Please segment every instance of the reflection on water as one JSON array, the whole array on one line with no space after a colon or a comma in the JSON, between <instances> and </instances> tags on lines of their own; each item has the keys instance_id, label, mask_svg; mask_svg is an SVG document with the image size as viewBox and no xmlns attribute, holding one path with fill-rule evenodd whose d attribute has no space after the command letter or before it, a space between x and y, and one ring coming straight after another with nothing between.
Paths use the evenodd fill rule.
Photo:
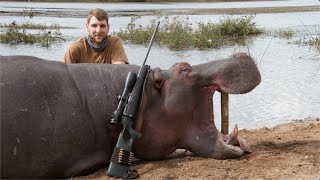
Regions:
<instances>
[{"instance_id":1,"label":"reflection on water","mask_svg":"<svg viewBox=\"0 0 320 180\"><path fill-rule=\"evenodd\" d=\"M309 117L320 117L320 60L319 53L314 49L307 46L301 46L294 44L288 44L288 42L293 40L280 39L272 36L260 36L252 39L252 44L245 46L240 46L226 47L201 51L194 49L182 51L170 51L165 47L161 47L154 45L150 52L147 63L153 68L160 67L167 70L173 63L184 61L194 64L202 63L217 59L224 58L235 52L244 51L250 53L256 60L262 76L262 81L260 85L250 93L243 95L230 95L230 127L237 123L240 128L253 128L273 125L286 122L295 119ZM85 28L85 19L81 18L64 18L34 17L30 21L38 22L57 23L63 26L71 26L77 29L63 29L61 32L67 37L68 41L57 44L47 49L34 45L14 45L0 44L0 55L30 55L56 61L62 61L64 53L71 41L87 35ZM293 29L299 33L294 39L298 39L308 33L319 32L319 12L304 12L302 13L266 14L260 14L256 16L255 20L258 26L267 29ZM125 43L125 49L131 63L140 65L144 59L147 51L147 47L138 45L134 45ZM125 28L130 21L130 17L111 17L111 31L116 31L121 28ZM187 16L191 22L213 22L218 21L223 17L220 15ZM215 101L215 115L217 128L220 128L220 94L216 93L214 97ZM9 23L13 20L19 21L23 21L23 17L1 17L1 23ZM141 18L137 23L145 24L155 17L149 16ZM292 1L297 3L302 1ZM4 5L0 2L0 7Z\"/></svg>"}]
</instances>

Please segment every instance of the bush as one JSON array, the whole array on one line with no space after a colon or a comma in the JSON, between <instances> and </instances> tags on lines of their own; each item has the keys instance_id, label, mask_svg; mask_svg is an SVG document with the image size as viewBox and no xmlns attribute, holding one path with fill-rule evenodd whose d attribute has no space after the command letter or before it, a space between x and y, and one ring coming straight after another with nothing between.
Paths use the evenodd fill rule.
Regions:
<instances>
[{"instance_id":1,"label":"bush","mask_svg":"<svg viewBox=\"0 0 320 180\"><path fill-rule=\"evenodd\" d=\"M49 47L52 43L58 41L62 40L65 41L61 36L60 30L60 26L56 24L51 25L49 26L37 24L33 24L28 22L20 25L13 21L11 24L7 25L8 24L2 25L0 26L5 28L4 29L0 34L0 42L3 43L26 43L30 44L39 43L43 46ZM38 32L34 33L29 32L31 30L38 30L36 31Z\"/></svg>"},{"instance_id":2,"label":"bush","mask_svg":"<svg viewBox=\"0 0 320 180\"><path fill-rule=\"evenodd\" d=\"M228 18L216 24L210 23L197 23L197 28L193 28L192 23L188 22L188 18L184 19L177 17L175 17L171 23L166 17L159 31L155 41L161 44L164 44L171 49L178 50L195 47L200 49L213 48L219 47L225 45L232 45L239 42L244 43L245 38L249 36L261 34L262 30L257 28L253 20L254 16L243 16L239 18ZM126 41L137 44L145 44L150 40L156 25L156 20L151 20L149 24L145 27L139 26L137 27L135 21L141 17L133 16L131 19L125 30L120 29L120 32L114 33Z\"/></svg>"}]
</instances>

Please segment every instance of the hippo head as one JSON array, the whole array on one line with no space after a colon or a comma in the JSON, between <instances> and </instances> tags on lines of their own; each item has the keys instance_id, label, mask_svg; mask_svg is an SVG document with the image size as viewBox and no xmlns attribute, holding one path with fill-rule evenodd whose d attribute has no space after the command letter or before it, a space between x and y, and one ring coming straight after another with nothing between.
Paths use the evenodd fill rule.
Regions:
<instances>
[{"instance_id":1,"label":"hippo head","mask_svg":"<svg viewBox=\"0 0 320 180\"><path fill-rule=\"evenodd\" d=\"M213 112L213 95L215 91L222 91L231 94L241 94L249 92L257 86L261 80L260 74L253 59L245 53L237 53L226 59L214 61L203 64L191 66L187 63L179 63L175 64L168 70L161 70L157 68L150 72L148 80L145 87L145 95L143 99L143 105L141 109L141 129L142 137L136 141L133 149L135 154L138 158L151 160L160 159L173 152L177 149L186 149L192 152L196 155L218 159L235 158L241 156L246 149L235 146L224 138L225 136L220 133L215 126ZM233 136L234 139L239 140L238 138Z\"/></svg>"}]
</instances>

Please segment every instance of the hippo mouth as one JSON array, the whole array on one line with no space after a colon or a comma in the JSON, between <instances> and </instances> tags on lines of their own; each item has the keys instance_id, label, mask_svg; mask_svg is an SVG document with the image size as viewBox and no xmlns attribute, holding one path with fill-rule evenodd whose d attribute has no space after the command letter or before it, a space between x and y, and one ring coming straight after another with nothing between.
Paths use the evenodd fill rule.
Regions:
<instances>
[{"instance_id":1,"label":"hippo mouth","mask_svg":"<svg viewBox=\"0 0 320 180\"><path fill-rule=\"evenodd\" d=\"M209 83L204 85L203 84L202 88L208 91L208 96L212 96L215 92L216 90L220 90L218 88L219 86L217 84L213 83Z\"/></svg>"},{"instance_id":2,"label":"hippo mouth","mask_svg":"<svg viewBox=\"0 0 320 180\"><path fill-rule=\"evenodd\" d=\"M218 131L214 122L213 96L216 91L223 92L230 94L240 94L248 92L255 84L251 84L246 81L247 77L241 76L234 74L234 67L232 62L226 63L220 61L215 64L196 65L192 67L186 63L179 63L174 65L168 70L162 70L156 67L149 75L150 79L149 81L154 95L162 99L161 101L153 99L149 99L148 104L157 105L163 114L153 117L156 115L149 110L145 117L156 119L158 124L163 121L164 116L169 120L164 122L171 123L171 127L166 129L167 134L173 134L165 140L170 140L166 148L172 150L176 148L189 150L195 154L204 157L208 157L216 159L226 159L239 157L245 152L252 152L247 144L238 134L238 129L236 125L231 134L223 134ZM153 154L147 157L153 159L169 152L161 150L160 154ZM157 136L145 137L145 139L153 143L162 140L157 138L151 138ZM153 129L153 124L147 127Z\"/></svg>"},{"instance_id":3,"label":"hippo mouth","mask_svg":"<svg viewBox=\"0 0 320 180\"><path fill-rule=\"evenodd\" d=\"M249 144L241 136L240 137L237 125L237 123L230 134L223 134L219 132L219 136L218 137L220 142L224 143L226 146L235 150L239 147L244 153L252 153L252 151ZM208 115L209 122L211 120L213 121L211 122L214 127L214 128L218 133L218 131L214 123L214 117L213 100L213 96L216 91L220 92L220 93L224 92L218 88L220 87L216 84L212 82L202 86L202 91L203 89L206 98L205 99L205 103L207 106L207 110L209 110Z\"/></svg>"}]
</instances>

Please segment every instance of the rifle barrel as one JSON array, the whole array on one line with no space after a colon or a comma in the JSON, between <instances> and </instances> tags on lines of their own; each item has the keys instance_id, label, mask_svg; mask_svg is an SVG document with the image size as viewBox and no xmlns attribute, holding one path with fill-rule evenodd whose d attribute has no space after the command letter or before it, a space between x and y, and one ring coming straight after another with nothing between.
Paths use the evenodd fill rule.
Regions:
<instances>
[{"instance_id":1,"label":"rifle barrel","mask_svg":"<svg viewBox=\"0 0 320 180\"><path fill-rule=\"evenodd\" d=\"M156 28L153 33L152 37L149 44L147 53L144 61L142 65L142 66L145 65L147 59L151 48L154 40L154 38L158 29L160 22L159 20L156 27Z\"/></svg>"}]
</instances>

